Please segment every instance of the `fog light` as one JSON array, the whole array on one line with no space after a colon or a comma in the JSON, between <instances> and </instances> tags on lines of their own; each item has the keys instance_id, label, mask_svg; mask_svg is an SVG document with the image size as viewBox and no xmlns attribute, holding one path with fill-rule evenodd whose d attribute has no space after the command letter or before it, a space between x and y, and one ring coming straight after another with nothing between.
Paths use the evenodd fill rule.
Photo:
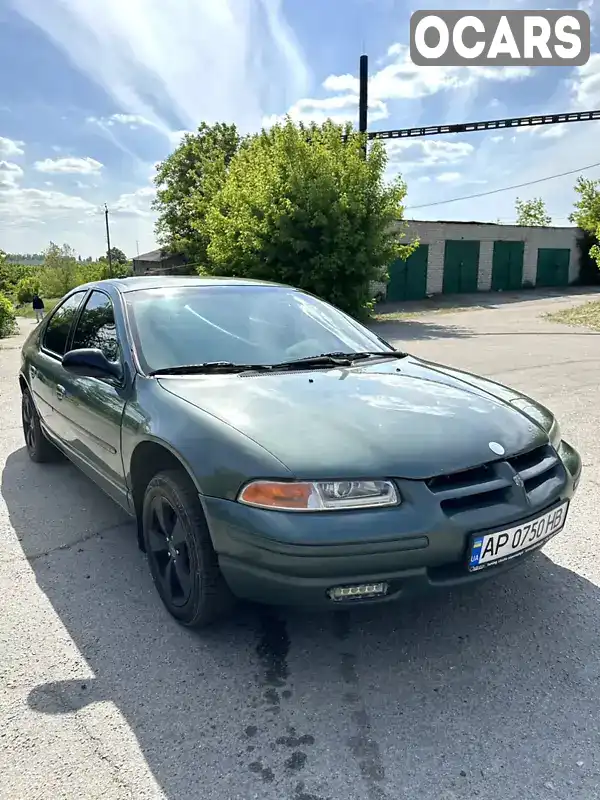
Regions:
<instances>
[{"instance_id":1,"label":"fog light","mask_svg":"<svg viewBox=\"0 0 600 800\"><path fill-rule=\"evenodd\" d=\"M361 599L386 595L390 585L384 581L379 583L368 584L340 587L336 587L329 589L327 593L330 599L336 602Z\"/></svg>"}]
</instances>

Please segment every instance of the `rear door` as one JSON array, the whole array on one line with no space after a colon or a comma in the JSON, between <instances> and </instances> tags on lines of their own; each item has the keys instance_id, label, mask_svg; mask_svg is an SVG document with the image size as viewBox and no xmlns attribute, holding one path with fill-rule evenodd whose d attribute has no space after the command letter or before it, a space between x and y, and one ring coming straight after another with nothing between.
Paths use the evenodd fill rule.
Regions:
<instances>
[{"instance_id":1,"label":"rear door","mask_svg":"<svg viewBox=\"0 0 600 800\"><path fill-rule=\"evenodd\" d=\"M70 295L54 309L41 334L39 348L31 358L28 369L28 379L38 413L45 428L56 438L62 440L66 432L64 422L60 412L62 400L62 388L61 379L64 371L60 362L67 348L73 326L87 290L81 290Z\"/></svg>"},{"instance_id":2,"label":"rear door","mask_svg":"<svg viewBox=\"0 0 600 800\"><path fill-rule=\"evenodd\" d=\"M121 422L129 390L129 383L124 365L122 344L119 339L115 318L115 310L111 297L103 291L94 289L88 297L76 323L69 349L99 348L109 361L120 364L123 377L120 381L112 377L95 378L79 376L63 369L61 380L65 390L61 408L67 422L66 443L69 449L96 481L119 502L123 501L126 491L121 454Z\"/></svg>"}]
</instances>

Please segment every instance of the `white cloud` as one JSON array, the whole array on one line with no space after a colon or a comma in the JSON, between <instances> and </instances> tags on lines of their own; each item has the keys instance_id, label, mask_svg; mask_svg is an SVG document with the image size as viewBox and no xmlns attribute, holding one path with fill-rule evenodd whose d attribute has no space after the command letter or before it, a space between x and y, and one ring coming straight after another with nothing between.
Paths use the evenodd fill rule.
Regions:
<instances>
[{"instance_id":1,"label":"white cloud","mask_svg":"<svg viewBox=\"0 0 600 800\"><path fill-rule=\"evenodd\" d=\"M572 82L572 89L576 105L579 110L592 110L598 108L600 103L600 53L593 53L587 63L575 70L576 75Z\"/></svg>"},{"instance_id":2,"label":"white cloud","mask_svg":"<svg viewBox=\"0 0 600 800\"><path fill-rule=\"evenodd\" d=\"M39 172L51 174L73 174L96 175L103 169L103 164L95 159L88 157L67 157L63 158L53 159L48 158L42 161L35 162L34 167Z\"/></svg>"},{"instance_id":3,"label":"white cloud","mask_svg":"<svg viewBox=\"0 0 600 800\"><path fill-rule=\"evenodd\" d=\"M303 99L296 102L287 113L294 121L324 123L328 118L337 123L343 123L347 121L355 122L357 120L359 99L357 94L319 99ZM382 101L369 101L369 118L371 122L388 117L388 111L386 106ZM286 115L273 115L263 120L263 126L268 127L275 123L283 121Z\"/></svg>"},{"instance_id":4,"label":"white cloud","mask_svg":"<svg viewBox=\"0 0 600 800\"><path fill-rule=\"evenodd\" d=\"M0 136L0 157L5 158L15 157L24 154L24 142Z\"/></svg>"},{"instance_id":5,"label":"white cloud","mask_svg":"<svg viewBox=\"0 0 600 800\"><path fill-rule=\"evenodd\" d=\"M21 218L36 219L46 219L62 215L66 212L85 211L93 208L92 204L79 197L56 191L14 187L0 193L0 217L2 221Z\"/></svg>"},{"instance_id":6,"label":"white cloud","mask_svg":"<svg viewBox=\"0 0 600 800\"><path fill-rule=\"evenodd\" d=\"M474 146L468 142L460 141L450 141L439 139L421 138L423 139L406 139L386 141L386 147L390 161L401 166L402 170L418 167L437 167L456 164L470 157L474 151Z\"/></svg>"},{"instance_id":7,"label":"white cloud","mask_svg":"<svg viewBox=\"0 0 600 800\"><path fill-rule=\"evenodd\" d=\"M568 133L568 128L571 123L563 123L561 124L527 126L523 126L514 128L514 132L517 134L529 134L544 139L556 139L561 138ZM512 142L516 141L516 137L512 137Z\"/></svg>"},{"instance_id":8,"label":"white cloud","mask_svg":"<svg viewBox=\"0 0 600 800\"><path fill-rule=\"evenodd\" d=\"M86 122L103 126L105 125L111 127L118 124L125 125L134 130L140 127L149 126L153 126L152 122L141 115L137 114L130 114L116 113L107 117L97 117L91 116L86 119Z\"/></svg>"},{"instance_id":9,"label":"white cloud","mask_svg":"<svg viewBox=\"0 0 600 800\"><path fill-rule=\"evenodd\" d=\"M429 66L425 68L415 65L410 59L409 49L406 45L398 43L389 48L388 53L395 60L374 73L369 79L369 101L374 100L384 101L403 99L416 99L430 96L449 89L465 88L483 81L505 81L520 80L533 74L530 67L447 67ZM324 89L334 92L348 91L357 93L359 85L358 78L349 74L329 76L323 83Z\"/></svg>"},{"instance_id":10,"label":"white cloud","mask_svg":"<svg viewBox=\"0 0 600 800\"><path fill-rule=\"evenodd\" d=\"M115 203L109 205L110 216L129 217L150 217L154 216L151 208L151 203L156 195L156 191L154 187L143 187L132 193L122 194Z\"/></svg>"},{"instance_id":11,"label":"white cloud","mask_svg":"<svg viewBox=\"0 0 600 800\"><path fill-rule=\"evenodd\" d=\"M23 171L21 167L14 163L9 162L2 160L4 161L0 161L0 191L2 191L16 187L23 175Z\"/></svg>"},{"instance_id":12,"label":"white cloud","mask_svg":"<svg viewBox=\"0 0 600 800\"><path fill-rule=\"evenodd\" d=\"M42 0L13 0L17 11L44 32L65 54L78 70L107 91L123 114L141 116L167 133L174 127L171 120L179 120L179 128L195 128L200 121L234 120L244 130L256 129L270 106L288 107L297 98L305 95L309 82L309 74L304 57L293 33L285 19L281 0L201 0L166 3L161 0L66 0L58 4Z\"/></svg>"},{"instance_id":13,"label":"white cloud","mask_svg":"<svg viewBox=\"0 0 600 800\"><path fill-rule=\"evenodd\" d=\"M438 182L449 183L453 183L459 181L461 178L461 173L457 172L444 172L437 175L436 179Z\"/></svg>"}]
</instances>

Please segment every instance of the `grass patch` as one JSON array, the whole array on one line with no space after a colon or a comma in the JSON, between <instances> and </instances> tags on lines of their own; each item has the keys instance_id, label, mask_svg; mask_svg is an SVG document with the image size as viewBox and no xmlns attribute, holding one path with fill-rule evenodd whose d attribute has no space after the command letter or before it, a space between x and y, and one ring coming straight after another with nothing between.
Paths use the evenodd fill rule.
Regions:
<instances>
[{"instance_id":1,"label":"grass patch","mask_svg":"<svg viewBox=\"0 0 600 800\"><path fill-rule=\"evenodd\" d=\"M30 303L20 306L15 305L17 317L35 318L35 313ZM62 298L54 298L48 299L44 298L44 303L45 307L44 312L48 313L53 310L60 300Z\"/></svg>"},{"instance_id":2,"label":"grass patch","mask_svg":"<svg viewBox=\"0 0 600 800\"><path fill-rule=\"evenodd\" d=\"M584 304L544 315L549 320L555 322L575 326L583 326L595 330L600 330L600 302L596 301L592 301Z\"/></svg>"}]
</instances>

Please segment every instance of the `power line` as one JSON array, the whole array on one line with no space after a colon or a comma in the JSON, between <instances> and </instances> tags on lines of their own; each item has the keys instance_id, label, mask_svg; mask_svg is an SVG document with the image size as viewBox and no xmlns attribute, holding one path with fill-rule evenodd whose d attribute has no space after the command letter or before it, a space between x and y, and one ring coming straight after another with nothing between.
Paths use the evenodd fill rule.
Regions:
<instances>
[{"instance_id":1,"label":"power line","mask_svg":"<svg viewBox=\"0 0 600 800\"><path fill-rule=\"evenodd\" d=\"M510 186L473 194L440 201L412 206L407 207L406 210L411 210L436 206L455 202L483 197L528 186L538 184L550 180L582 172L600 166L600 162L599 162L576 169L534 180Z\"/></svg>"}]
</instances>

